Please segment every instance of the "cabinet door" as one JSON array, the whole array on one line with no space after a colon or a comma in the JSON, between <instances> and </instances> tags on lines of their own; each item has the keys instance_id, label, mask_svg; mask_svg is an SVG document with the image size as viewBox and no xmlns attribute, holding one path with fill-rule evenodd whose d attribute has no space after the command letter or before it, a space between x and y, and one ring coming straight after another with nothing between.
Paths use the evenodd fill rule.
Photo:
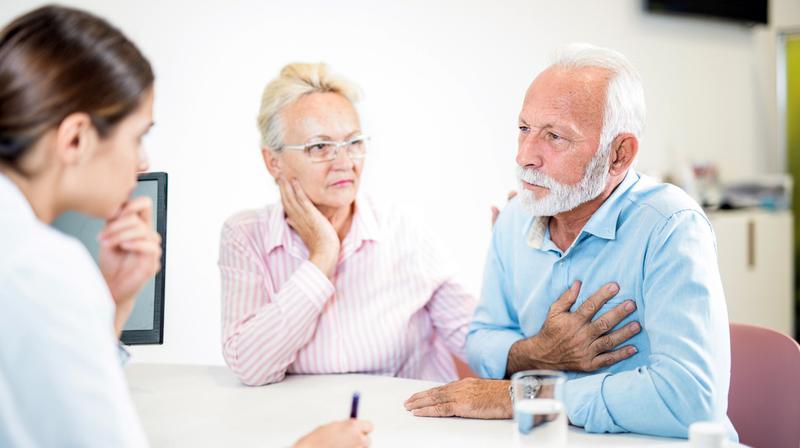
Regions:
<instances>
[{"instance_id":1,"label":"cabinet door","mask_svg":"<svg viewBox=\"0 0 800 448\"><path fill-rule=\"evenodd\" d=\"M717 238L719 265L731 321L763 326L791 335L793 334L793 238L792 215L788 212L739 211L709 213Z\"/></svg>"}]
</instances>

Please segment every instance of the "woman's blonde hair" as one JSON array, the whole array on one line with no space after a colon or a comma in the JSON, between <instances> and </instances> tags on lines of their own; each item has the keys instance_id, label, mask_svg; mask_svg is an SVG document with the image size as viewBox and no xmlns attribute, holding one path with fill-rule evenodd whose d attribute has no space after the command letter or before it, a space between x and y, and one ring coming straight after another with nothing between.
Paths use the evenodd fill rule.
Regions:
<instances>
[{"instance_id":1,"label":"woman's blonde hair","mask_svg":"<svg viewBox=\"0 0 800 448\"><path fill-rule=\"evenodd\" d=\"M355 84L331 72L330 68L324 63L311 64L307 63L292 63L283 67L278 77L269 82L263 92L257 123L261 138L262 147L266 147L273 151L280 151L284 144L284 126L281 119L281 115L284 108L298 100L304 95L312 93L324 93L328 92L340 94L353 103L357 102L360 97L360 90Z\"/></svg>"}]
</instances>

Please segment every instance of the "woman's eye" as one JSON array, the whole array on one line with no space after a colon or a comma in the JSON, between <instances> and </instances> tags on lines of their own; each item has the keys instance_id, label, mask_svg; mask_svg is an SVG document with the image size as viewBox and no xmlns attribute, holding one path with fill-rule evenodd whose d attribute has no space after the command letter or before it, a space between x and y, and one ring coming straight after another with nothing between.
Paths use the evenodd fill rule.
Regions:
<instances>
[{"instance_id":1,"label":"woman's eye","mask_svg":"<svg viewBox=\"0 0 800 448\"><path fill-rule=\"evenodd\" d=\"M309 147L309 151L316 152L321 152L325 150L327 146L325 143L317 143L319 144L314 144Z\"/></svg>"}]
</instances>

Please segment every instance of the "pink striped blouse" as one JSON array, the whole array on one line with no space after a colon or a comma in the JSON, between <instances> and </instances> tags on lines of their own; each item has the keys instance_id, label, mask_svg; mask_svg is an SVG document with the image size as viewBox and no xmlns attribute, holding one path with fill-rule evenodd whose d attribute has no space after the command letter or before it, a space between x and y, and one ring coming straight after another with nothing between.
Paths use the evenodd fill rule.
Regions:
<instances>
[{"instance_id":1,"label":"pink striped blouse","mask_svg":"<svg viewBox=\"0 0 800 448\"><path fill-rule=\"evenodd\" d=\"M430 238L395 211L378 208L371 198L362 195L356 202L356 210L350 230L344 240L333 281L329 280L308 258L308 250L296 232L287 225L281 204L233 215L222 228L219 264L222 282L222 345L225 361L244 384L261 385L281 381L287 373L343 373L354 372L422 379L445 382L457 378L452 355L464 359L465 337L475 304L475 299L453 280L451 272Z\"/></svg>"}]
</instances>

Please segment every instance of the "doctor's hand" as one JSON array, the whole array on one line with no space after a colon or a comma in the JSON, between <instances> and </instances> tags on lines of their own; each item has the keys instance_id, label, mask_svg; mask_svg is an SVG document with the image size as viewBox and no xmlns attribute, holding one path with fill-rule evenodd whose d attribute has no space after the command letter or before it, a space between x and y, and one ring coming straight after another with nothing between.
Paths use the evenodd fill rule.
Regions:
<instances>
[{"instance_id":1,"label":"doctor's hand","mask_svg":"<svg viewBox=\"0 0 800 448\"><path fill-rule=\"evenodd\" d=\"M577 281L552 304L542 328L537 335L515 342L510 349L507 364L506 377L520 370L539 369L591 372L617 363L637 353L636 347L629 345L616 349L615 348L640 332L641 328L639 322L632 322L612 332L616 326L636 309L635 304L632 300L625 301L593 321L593 318L608 300L615 296L619 290L618 284L610 283L601 288L583 302L574 313L569 311L576 301L582 284Z\"/></svg>"},{"instance_id":2,"label":"doctor's hand","mask_svg":"<svg viewBox=\"0 0 800 448\"><path fill-rule=\"evenodd\" d=\"M296 231L309 250L309 260L330 278L332 277L338 260L340 248L340 240L333 226L309 199L296 179L289 181L282 177L277 179L280 190L281 199L287 219L288 224Z\"/></svg>"},{"instance_id":3,"label":"doctor's hand","mask_svg":"<svg viewBox=\"0 0 800 448\"><path fill-rule=\"evenodd\" d=\"M405 403L405 408L415 416L428 417L448 417L452 416L481 419L510 419L514 415L508 389L511 381L470 378L466 378L442 386L433 388L413 395Z\"/></svg>"},{"instance_id":4,"label":"doctor's hand","mask_svg":"<svg viewBox=\"0 0 800 448\"><path fill-rule=\"evenodd\" d=\"M369 447L371 442L368 435L372 430L372 424L364 420L349 419L324 425L317 428L312 432L305 436L296 443L293 448L354 448Z\"/></svg>"},{"instance_id":5,"label":"doctor's hand","mask_svg":"<svg viewBox=\"0 0 800 448\"><path fill-rule=\"evenodd\" d=\"M107 221L98 238L100 244L99 255L99 267L116 304L115 321L115 328L118 338L132 310L136 296L147 281L161 269L161 237L152 226L152 201L147 197L138 197L125 203L115 217Z\"/></svg>"}]
</instances>

